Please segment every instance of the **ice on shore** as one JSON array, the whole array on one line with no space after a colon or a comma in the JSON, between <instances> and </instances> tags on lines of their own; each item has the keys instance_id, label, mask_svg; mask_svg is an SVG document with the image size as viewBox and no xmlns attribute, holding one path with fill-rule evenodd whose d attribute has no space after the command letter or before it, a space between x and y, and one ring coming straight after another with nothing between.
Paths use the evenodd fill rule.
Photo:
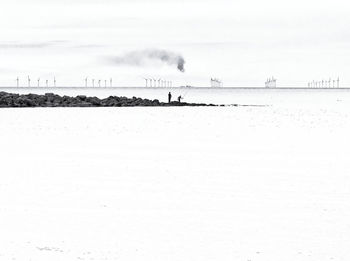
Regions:
<instances>
[{"instance_id":1,"label":"ice on shore","mask_svg":"<svg viewBox=\"0 0 350 261\"><path fill-rule=\"evenodd\" d=\"M293 261L348 260L350 256L348 249L350 238L349 216L350 168L349 155L350 149L349 94L324 96L315 94L312 104L297 95L289 98L295 102L285 102L279 95L276 103L273 96L261 101L270 107L166 108L66 108L0 109L1 161L0 172L0 260L174 260L243 260L288 260ZM241 96L242 103L250 103Z\"/></svg>"}]
</instances>

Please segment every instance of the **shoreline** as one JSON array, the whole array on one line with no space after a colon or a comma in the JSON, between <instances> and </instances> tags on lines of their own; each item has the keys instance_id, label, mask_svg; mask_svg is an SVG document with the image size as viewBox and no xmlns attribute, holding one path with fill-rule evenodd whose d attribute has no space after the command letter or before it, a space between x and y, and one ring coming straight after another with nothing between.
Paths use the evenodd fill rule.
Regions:
<instances>
[{"instance_id":1,"label":"shoreline","mask_svg":"<svg viewBox=\"0 0 350 261\"><path fill-rule=\"evenodd\" d=\"M91 97L83 95L79 95L75 97L65 95L61 96L53 93L47 93L43 95L37 94L17 94L4 92L0 92L0 108L4 108L43 107L185 107L200 107L198 106L206 107L223 106L225 105L220 105L201 103L190 103L174 101L169 103L161 102L156 99L152 100L139 98L135 97L129 98L122 96L112 96L102 99L95 97Z\"/></svg>"}]
</instances>

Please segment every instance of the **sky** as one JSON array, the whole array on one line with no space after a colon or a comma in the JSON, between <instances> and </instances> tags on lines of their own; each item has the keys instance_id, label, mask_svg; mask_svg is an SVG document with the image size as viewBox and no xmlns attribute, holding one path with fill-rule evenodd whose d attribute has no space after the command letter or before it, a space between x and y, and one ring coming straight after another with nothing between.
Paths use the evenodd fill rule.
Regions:
<instances>
[{"instance_id":1,"label":"sky","mask_svg":"<svg viewBox=\"0 0 350 261\"><path fill-rule=\"evenodd\" d=\"M188 1L170 0L18 0L0 0L0 86L15 86L19 76L21 85L27 85L26 79L29 74L33 85L39 77L43 86L46 79L50 81L56 76L58 86L83 86L85 78L100 80L113 78L114 86L145 86L144 77L171 80L174 86L190 85L197 86L209 86L210 78L221 78L225 86L240 87L263 86L267 78L274 76L281 87L306 86L309 81L341 77L341 86L350 86L350 78L347 73L350 69L349 32L350 18L347 13L349 4L342 0L296 0L292 1L262 0L192 0ZM148 49L163 50L182 55L186 59L185 73L179 72L175 67L164 63L151 61L137 65L125 64L114 64L107 61L111 58Z\"/></svg>"}]
</instances>

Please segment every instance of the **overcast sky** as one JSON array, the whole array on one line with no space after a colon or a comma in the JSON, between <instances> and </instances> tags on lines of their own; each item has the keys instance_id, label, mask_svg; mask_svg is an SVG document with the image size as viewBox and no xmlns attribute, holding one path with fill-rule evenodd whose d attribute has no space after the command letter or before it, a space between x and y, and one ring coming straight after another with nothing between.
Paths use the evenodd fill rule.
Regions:
<instances>
[{"instance_id":1,"label":"overcast sky","mask_svg":"<svg viewBox=\"0 0 350 261\"><path fill-rule=\"evenodd\" d=\"M211 77L222 78L226 86L262 86L267 77L276 76L279 86L306 85L308 81L340 77L342 84L350 85L350 78L347 74L350 69L350 54L348 48L350 41L348 5L346 1L332 0L317 1L245 0L234 1L220 0L186 1L170 0L23 0L1 0L0 17L0 85L15 85L14 79L18 76L24 81L28 74L33 78L51 79L55 74L62 85L83 85L83 79L87 76L98 79L108 79L112 76L117 85L140 85L144 83L142 77L166 78L173 81L178 85L190 84L200 86L208 85ZM185 73L178 72L175 68L157 63L140 66L116 65L104 62L106 57L119 56L131 51L137 51L150 48L163 49L182 54L186 58Z\"/></svg>"}]
</instances>

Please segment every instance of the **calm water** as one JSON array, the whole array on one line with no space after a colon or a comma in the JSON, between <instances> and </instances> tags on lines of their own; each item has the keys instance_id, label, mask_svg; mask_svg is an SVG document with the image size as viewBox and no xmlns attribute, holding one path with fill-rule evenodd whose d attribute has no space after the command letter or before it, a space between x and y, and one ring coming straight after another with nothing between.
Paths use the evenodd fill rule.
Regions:
<instances>
[{"instance_id":1,"label":"calm water","mask_svg":"<svg viewBox=\"0 0 350 261\"><path fill-rule=\"evenodd\" d=\"M175 99L180 95L184 97L184 101L189 102L200 102L222 104L232 104L236 103L240 104L255 105L304 106L328 106L338 104L350 103L350 89L281 89L249 88L143 88L123 88L119 87L109 88L62 87L60 88L24 88L26 87L16 88L0 88L0 91L25 94L31 93L42 94L50 92L56 94L74 96L79 95L96 96L100 98L104 98L112 95L119 96L134 97L132 96L151 99L158 99L161 101L166 101L169 90Z\"/></svg>"}]
</instances>

